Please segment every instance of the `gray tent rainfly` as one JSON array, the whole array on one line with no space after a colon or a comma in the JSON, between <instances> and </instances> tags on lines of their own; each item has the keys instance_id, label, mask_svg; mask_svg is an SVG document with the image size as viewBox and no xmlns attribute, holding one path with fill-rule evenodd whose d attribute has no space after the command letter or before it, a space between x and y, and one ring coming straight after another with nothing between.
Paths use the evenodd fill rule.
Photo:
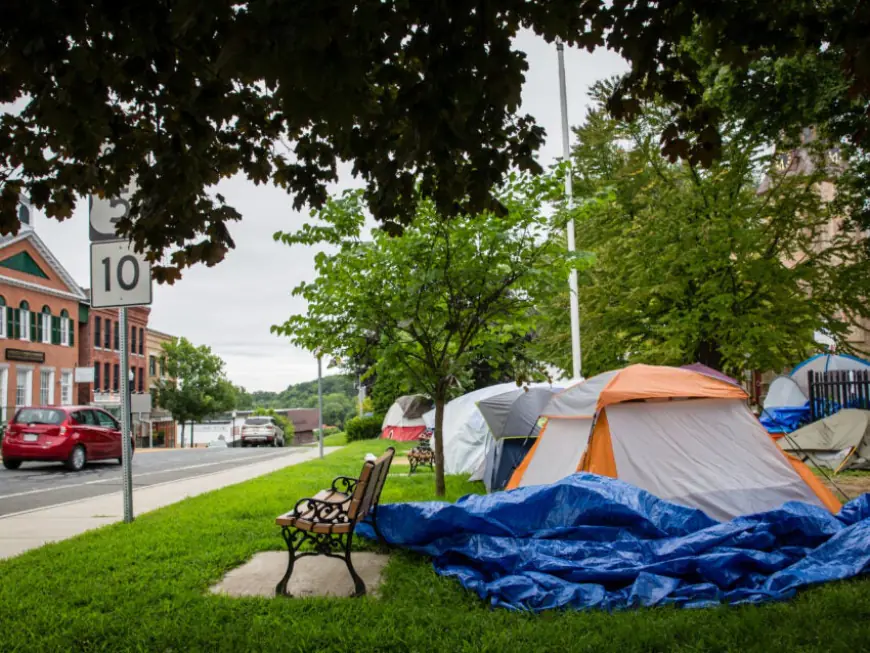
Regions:
<instances>
[{"instance_id":1,"label":"gray tent rainfly","mask_svg":"<svg viewBox=\"0 0 870 653\"><path fill-rule=\"evenodd\" d=\"M541 413L554 394L562 389L550 386L516 388L507 392L480 400L477 405L490 430L486 443L486 453L482 479L488 491L503 489L517 465L521 462L537 437L539 429L538 421Z\"/></svg>"},{"instance_id":2,"label":"gray tent rainfly","mask_svg":"<svg viewBox=\"0 0 870 653\"><path fill-rule=\"evenodd\" d=\"M807 463L839 471L847 469L870 469L870 411L855 409L844 409L829 417L815 422L784 436L779 443L784 450L791 451Z\"/></svg>"}]
</instances>

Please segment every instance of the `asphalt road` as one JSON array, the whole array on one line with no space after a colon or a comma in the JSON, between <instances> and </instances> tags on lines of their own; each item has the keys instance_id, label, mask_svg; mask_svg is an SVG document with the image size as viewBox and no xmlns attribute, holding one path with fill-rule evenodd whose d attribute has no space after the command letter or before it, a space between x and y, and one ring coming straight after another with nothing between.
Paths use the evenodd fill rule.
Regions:
<instances>
[{"instance_id":1,"label":"asphalt road","mask_svg":"<svg viewBox=\"0 0 870 653\"><path fill-rule=\"evenodd\" d=\"M82 472L71 472L59 463L24 462L18 470L8 470L0 466L0 516L116 492L122 488L121 466L115 461L90 462ZM294 448L204 449L137 452L133 460L133 483L135 488L184 479L217 472L283 455L289 454Z\"/></svg>"}]
</instances>

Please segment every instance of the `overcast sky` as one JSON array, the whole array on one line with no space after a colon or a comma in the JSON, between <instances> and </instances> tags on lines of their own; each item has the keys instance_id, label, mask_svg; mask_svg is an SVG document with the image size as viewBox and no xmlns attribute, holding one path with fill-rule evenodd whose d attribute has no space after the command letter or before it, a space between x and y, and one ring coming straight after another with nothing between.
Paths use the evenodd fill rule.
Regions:
<instances>
[{"instance_id":1,"label":"overcast sky","mask_svg":"<svg viewBox=\"0 0 870 653\"><path fill-rule=\"evenodd\" d=\"M314 280L313 250L298 246L291 248L272 241L274 231L296 229L309 217L293 210L289 196L278 188L257 186L240 177L223 182L218 189L243 216L243 221L229 226L237 247L215 268L199 266L185 272L183 278L172 286L154 286L150 327L177 336L184 336L196 344L207 344L225 360L229 379L251 390L283 390L287 385L316 378L316 359L270 333L270 326L284 321L288 316L306 311L304 301L290 296L290 290L302 280ZM555 47L527 32L517 39L516 47L526 52L530 66L523 93L523 112L532 114L547 131L547 142L539 154L545 166L561 154L557 60ZM34 226L41 237L71 274L84 286L89 285L89 254L87 202L80 202L72 219L61 223L36 215ZM626 70L624 61L610 51L588 52L566 49L569 123L577 124L585 114L588 103L587 91L592 82ZM336 186L336 190L358 185L347 172Z\"/></svg>"}]
</instances>

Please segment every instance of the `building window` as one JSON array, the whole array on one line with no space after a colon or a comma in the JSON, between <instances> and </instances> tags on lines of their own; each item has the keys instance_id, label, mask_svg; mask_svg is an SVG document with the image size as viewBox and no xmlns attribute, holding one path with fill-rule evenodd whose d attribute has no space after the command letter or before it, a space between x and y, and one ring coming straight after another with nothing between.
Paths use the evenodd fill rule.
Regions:
<instances>
[{"instance_id":1,"label":"building window","mask_svg":"<svg viewBox=\"0 0 870 653\"><path fill-rule=\"evenodd\" d=\"M45 406L50 406L54 404L54 371L42 369L40 372L40 405Z\"/></svg>"},{"instance_id":2,"label":"building window","mask_svg":"<svg viewBox=\"0 0 870 653\"><path fill-rule=\"evenodd\" d=\"M118 363L114 363L113 386L113 392L120 392L120 367Z\"/></svg>"},{"instance_id":3,"label":"building window","mask_svg":"<svg viewBox=\"0 0 870 653\"><path fill-rule=\"evenodd\" d=\"M101 381L101 366L98 361L94 366L94 393L100 392L101 388L100 379Z\"/></svg>"},{"instance_id":4,"label":"building window","mask_svg":"<svg viewBox=\"0 0 870 653\"><path fill-rule=\"evenodd\" d=\"M104 391L108 393L110 391L111 385L110 387L111 382L110 363L106 362L104 365L104 381L103 385L104 387Z\"/></svg>"},{"instance_id":5,"label":"building window","mask_svg":"<svg viewBox=\"0 0 870 653\"><path fill-rule=\"evenodd\" d=\"M114 350L119 352L120 348L119 325L117 321L114 324Z\"/></svg>"},{"instance_id":6,"label":"building window","mask_svg":"<svg viewBox=\"0 0 870 653\"><path fill-rule=\"evenodd\" d=\"M51 344L51 310L46 304L42 309L40 316L39 314L38 333L38 341L47 344Z\"/></svg>"},{"instance_id":7,"label":"building window","mask_svg":"<svg viewBox=\"0 0 870 653\"><path fill-rule=\"evenodd\" d=\"M144 367L138 367L138 392L143 394L144 390Z\"/></svg>"},{"instance_id":8,"label":"building window","mask_svg":"<svg viewBox=\"0 0 870 653\"><path fill-rule=\"evenodd\" d=\"M19 332L18 336L21 340L30 341L30 323L31 325L29 305L27 301L22 301L19 306Z\"/></svg>"},{"instance_id":9,"label":"building window","mask_svg":"<svg viewBox=\"0 0 870 653\"><path fill-rule=\"evenodd\" d=\"M7 335L6 323L7 319L6 312L6 302L4 297L0 296L0 337L6 337Z\"/></svg>"},{"instance_id":10,"label":"building window","mask_svg":"<svg viewBox=\"0 0 870 653\"><path fill-rule=\"evenodd\" d=\"M100 316L94 316L94 347L98 349L102 346L101 334L101 324L102 320Z\"/></svg>"},{"instance_id":11,"label":"building window","mask_svg":"<svg viewBox=\"0 0 870 653\"><path fill-rule=\"evenodd\" d=\"M130 338L131 336L130 349L131 353L135 354L137 350L137 331L136 327L131 327Z\"/></svg>"},{"instance_id":12,"label":"building window","mask_svg":"<svg viewBox=\"0 0 870 653\"><path fill-rule=\"evenodd\" d=\"M157 372L157 360L155 356L151 355L149 357L149 376L156 376Z\"/></svg>"},{"instance_id":13,"label":"building window","mask_svg":"<svg viewBox=\"0 0 870 653\"><path fill-rule=\"evenodd\" d=\"M71 321L68 313L65 309L61 311L60 322L60 344L64 346L70 346L71 342Z\"/></svg>"},{"instance_id":14,"label":"building window","mask_svg":"<svg viewBox=\"0 0 870 653\"><path fill-rule=\"evenodd\" d=\"M16 398L16 407L29 406L32 402L32 370L19 368L17 371Z\"/></svg>"},{"instance_id":15,"label":"building window","mask_svg":"<svg viewBox=\"0 0 870 653\"><path fill-rule=\"evenodd\" d=\"M72 371L61 371L61 405L72 405Z\"/></svg>"},{"instance_id":16,"label":"building window","mask_svg":"<svg viewBox=\"0 0 870 653\"><path fill-rule=\"evenodd\" d=\"M111 332L112 322L110 319L106 318L104 322L104 349L111 350Z\"/></svg>"},{"instance_id":17,"label":"building window","mask_svg":"<svg viewBox=\"0 0 870 653\"><path fill-rule=\"evenodd\" d=\"M161 377L165 376L166 370L166 360L165 356L160 358L160 375Z\"/></svg>"},{"instance_id":18,"label":"building window","mask_svg":"<svg viewBox=\"0 0 870 653\"><path fill-rule=\"evenodd\" d=\"M138 352L140 356L144 356L144 342L145 336L143 328L139 328L139 345Z\"/></svg>"}]
</instances>

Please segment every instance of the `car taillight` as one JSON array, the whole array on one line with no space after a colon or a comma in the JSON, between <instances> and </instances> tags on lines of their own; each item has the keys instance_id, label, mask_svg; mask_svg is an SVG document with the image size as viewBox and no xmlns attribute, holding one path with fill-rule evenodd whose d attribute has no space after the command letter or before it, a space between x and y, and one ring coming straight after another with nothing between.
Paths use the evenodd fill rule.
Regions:
<instances>
[{"instance_id":1,"label":"car taillight","mask_svg":"<svg viewBox=\"0 0 870 653\"><path fill-rule=\"evenodd\" d=\"M66 426L61 425L59 429L58 434L59 437L65 437L67 434L67 430Z\"/></svg>"}]
</instances>

